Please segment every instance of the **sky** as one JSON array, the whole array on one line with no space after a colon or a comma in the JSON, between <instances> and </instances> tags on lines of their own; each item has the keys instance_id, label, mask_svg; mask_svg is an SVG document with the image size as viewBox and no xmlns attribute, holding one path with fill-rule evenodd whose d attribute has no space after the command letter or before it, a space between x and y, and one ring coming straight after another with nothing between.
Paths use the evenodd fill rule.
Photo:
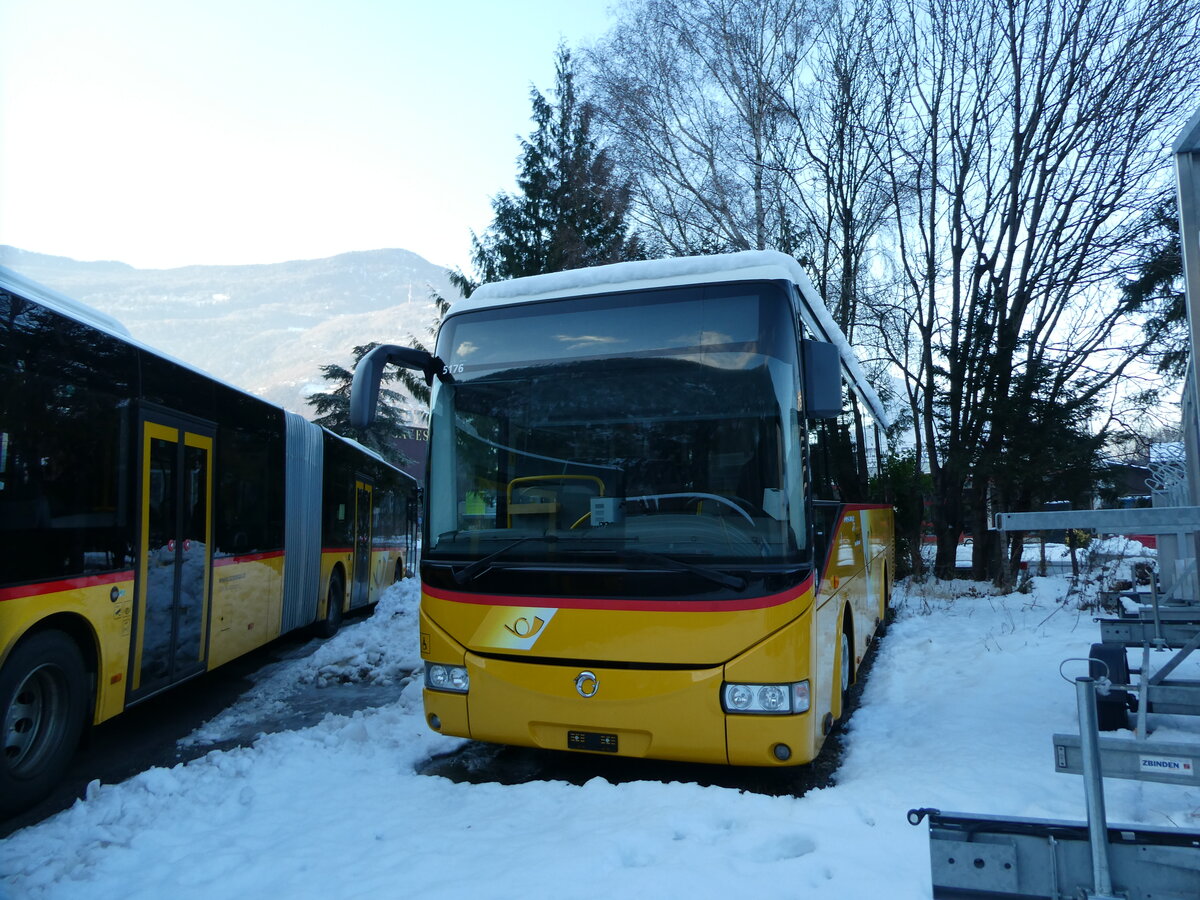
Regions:
<instances>
[{"instance_id":1,"label":"sky","mask_svg":"<svg viewBox=\"0 0 1200 900\"><path fill-rule=\"evenodd\" d=\"M491 221L490 197L514 189L519 139L530 132L530 88L553 89L555 51L561 40L577 49L603 35L613 0L438 0L105 0L0 0L0 244L85 260L115 259L142 268L166 268L192 264L248 264L328 257L345 251L404 248L440 265L469 267L470 231L482 232Z\"/></svg>"},{"instance_id":2,"label":"sky","mask_svg":"<svg viewBox=\"0 0 1200 900\"><path fill-rule=\"evenodd\" d=\"M332 710L341 680L406 683L398 699L377 708L327 716L315 726L260 736L251 745L210 753L172 768L153 768L118 784L93 783L73 807L0 841L0 898L107 900L276 897L301 898L584 898L598 895L696 900L731 897L926 900L931 894L929 828L907 824L907 810L926 806L966 814L1086 821L1082 777L1054 772L1052 734L1079 734L1075 688L1067 678L1086 674L1086 655L1098 628L1063 577L1035 578L1031 592L1003 595L968 581L898 585L893 597L896 613L843 738L845 750L833 784L795 799L685 782L543 781L466 784L415 772L423 760L464 743L429 731L423 722L417 654L417 586L412 578L388 590L370 619L344 629L311 655L268 668L248 694L184 741L214 743L269 715L303 684L327 682ZM1104 785L1109 822L1200 831L1200 789L1109 778ZM1151 715L1155 740L1196 743L1200 729L1195 717Z\"/></svg>"}]
</instances>

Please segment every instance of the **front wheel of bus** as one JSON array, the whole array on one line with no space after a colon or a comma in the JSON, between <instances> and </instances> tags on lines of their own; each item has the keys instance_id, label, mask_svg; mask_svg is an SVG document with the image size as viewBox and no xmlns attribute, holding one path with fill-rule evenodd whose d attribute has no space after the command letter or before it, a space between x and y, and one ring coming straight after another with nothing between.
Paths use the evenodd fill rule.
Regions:
<instances>
[{"instance_id":1,"label":"front wheel of bus","mask_svg":"<svg viewBox=\"0 0 1200 900\"><path fill-rule=\"evenodd\" d=\"M0 754L0 816L7 816L35 804L51 791L66 769L77 747L84 724L87 676L79 650L71 638L59 631L43 631L28 638L15 649L0 675L0 720L3 743Z\"/></svg>"}]
</instances>

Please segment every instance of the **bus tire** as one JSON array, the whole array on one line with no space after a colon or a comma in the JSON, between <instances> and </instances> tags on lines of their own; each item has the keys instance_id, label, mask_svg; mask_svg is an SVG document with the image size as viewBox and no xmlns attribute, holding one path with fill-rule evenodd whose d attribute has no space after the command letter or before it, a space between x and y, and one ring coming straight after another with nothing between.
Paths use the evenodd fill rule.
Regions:
<instances>
[{"instance_id":1,"label":"bus tire","mask_svg":"<svg viewBox=\"0 0 1200 900\"><path fill-rule=\"evenodd\" d=\"M35 804L49 794L65 772L79 744L87 708L87 674L81 654L74 641L62 631L48 630L33 634L15 648L0 674L0 789L0 817L11 815Z\"/></svg>"},{"instance_id":2,"label":"bus tire","mask_svg":"<svg viewBox=\"0 0 1200 900\"><path fill-rule=\"evenodd\" d=\"M1089 656L1089 676L1095 679L1106 677L1115 684L1129 684L1129 674L1125 645L1106 643L1096 643L1091 645ZM1129 728L1129 710L1131 695L1125 690L1111 690L1107 695L1096 694L1097 727L1101 731L1113 731Z\"/></svg>"},{"instance_id":3,"label":"bus tire","mask_svg":"<svg viewBox=\"0 0 1200 900\"><path fill-rule=\"evenodd\" d=\"M891 612L892 593L893 583L891 578L891 574L886 564L883 570L883 597L881 623L882 628L886 628Z\"/></svg>"},{"instance_id":4,"label":"bus tire","mask_svg":"<svg viewBox=\"0 0 1200 900\"><path fill-rule=\"evenodd\" d=\"M326 639L330 638L336 634L340 628L343 618L342 606L345 592L343 579L339 571L334 571L331 575L327 591L326 613L324 618L315 624L314 631L318 637Z\"/></svg>"},{"instance_id":5,"label":"bus tire","mask_svg":"<svg viewBox=\"0 0 1200 900\"><path fill-rule=\"evenodd\" d=\"M850 685L854 682L854 669L852 643L849 632L848 626L844 626L841 633L839 652L840 657L839 672L840 708L839 720L844 721L848 715Z\"/></svg>"}]
</instances>

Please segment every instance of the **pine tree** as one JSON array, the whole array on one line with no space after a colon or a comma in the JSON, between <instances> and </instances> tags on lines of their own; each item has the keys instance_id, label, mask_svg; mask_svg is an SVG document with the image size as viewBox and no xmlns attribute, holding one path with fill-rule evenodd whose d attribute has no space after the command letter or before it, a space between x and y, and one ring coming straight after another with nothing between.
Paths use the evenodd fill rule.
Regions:
<instances>
[{"instance_id":1,"label":"pine tree","mask_svg":"<svg viewBox=\"0 0 1200 900\"><path fill-rule=\"evenodd\" d=\"M472 234L473 261L478 281L486 282L640 258L644 255L636 235L630 235L626 217L629 206L628 188L615 180L608 154L597 146L592 134L593 110L576 92L574 64L568 48L558 48L555 91L552 101L535 89L531 94L535 131L522 144L517 194L501 193L492 200L494 221L482 237ZM475 284L460 274L466 294Z\"/></svg>"},{"instance_id":2,"label":"pine tree","mask_svg":"<svg viewBox=\"0 0 1200 900\"><path fill-rule=\"evenodd\" d=\"M431 390L421 374L411 369L400 368L385 371L385 377L395 376L416 402L419 408L418 414L424 422L428 420ZM437 333L442 320L448 311L450 302L435 289L430 289L430 296L435 306L435 315L428 328L425 339L410 334L406 346L430 353L434 352ZM473 290L473 286L464 286L462 274L452 270L450 274L451 281L465 296Z\"/></svg>"},{"instance_id":3,"label":"pine tree","mask_svg":"<svg viewBox=\"0 0 1200 900\"><path fill-rule=\"evenodd\" d=\"M1189 352L1189 339L1185 293L1182 289L1183 266L1177 202L1173 191L1166 191L1146 217L1146 226L1150 236L1140 248L1138 266L1135 277L1122 286L1123 297L1127 310L1145 313L1144 329L1151 354L1158 359L1158 372L1180 379L1186 374Z\"/></svg>"},{"instance_id":4,"label":"pine tree","mask_svg":"<svg viewBox=\"0 0 1200 900\"><path fill-rule=\"evenodd\" d=\"M314 422L341 436L349 438L374 451L393 464L401 466L412 461L398 448L397 440L411 436L400 393L381 386L379 407L375 424L369 429L361 430L351 427L349 420L349 402L353 371L337 364L321 365L322 377L334 385L330 391L311 394L307 402L315 408ZM354 365L355 369L364 355L376 347L378 342L353 347ZM396 380L398 373L395 369L383 373L383 384Z\"/></svg>"}]
</instances>

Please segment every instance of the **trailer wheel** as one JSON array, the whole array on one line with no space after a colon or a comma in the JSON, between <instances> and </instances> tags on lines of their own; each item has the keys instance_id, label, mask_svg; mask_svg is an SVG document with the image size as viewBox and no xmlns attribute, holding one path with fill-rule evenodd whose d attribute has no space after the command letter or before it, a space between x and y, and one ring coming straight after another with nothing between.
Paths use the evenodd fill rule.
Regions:
<instances>
[{"instance_id":1,"label":"trailer wheel","mask_svg":"<svg viewBox=\"0 0 1200 900\"><path fill-rule=\"evenodd\" d=\"M79 743L86 709L87 675L81 655L73 640L62 632L50 630L33 634L16 647L0 674L0 739L0 816L8 816L31 806L50 793L65 771Z\"/></svg>"},{"instance_id":2,"label":"trailer wheel","mask_svg":"<svg viewBox=\"0 0 1200 900\"><path fill-rule=\"evenodd\" d=\"M1115 684L1129 684L1129 668L1124 645L1105 643L1096 643L1091 646L1089 657L1089 675L1093 678L1105 677ZM1128 710L1130 703L1130 694L1126 691L1113 689L1105 697L1097 693L1096 698L1097 724L1100 731L1111 731L1129 728Z\"/></svg>"},{"instance_id":3,"label":"trailer wheel","mask_svg":"<svg viewBox=\"0 0 1200 900\"><path fill-rule=\"evenodd\" d=\"M318 637L328 639L335 635L340 628L343 618L342 606L345 592L343 579L339 571L334 571L331 575L327 592L325 617L314 625L314 631Z\"/></svg>"}]
</instances>

